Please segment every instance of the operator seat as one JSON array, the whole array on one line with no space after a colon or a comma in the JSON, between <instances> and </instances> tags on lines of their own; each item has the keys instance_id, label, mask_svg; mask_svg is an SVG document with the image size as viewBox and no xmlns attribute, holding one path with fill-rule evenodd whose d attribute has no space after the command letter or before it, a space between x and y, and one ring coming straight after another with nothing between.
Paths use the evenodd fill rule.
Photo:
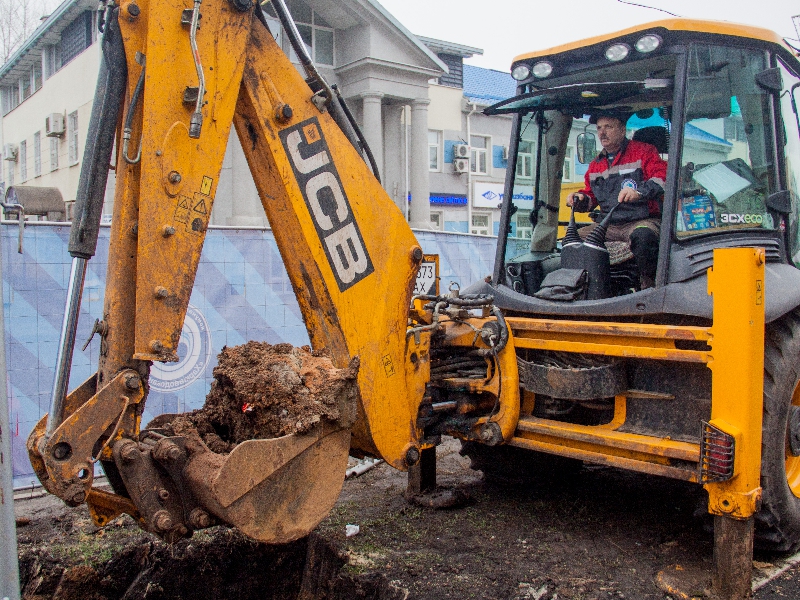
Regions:
<instances>
[{"instance_id":1,"label":"operator seat","mask_svg":"<svg viewBox=\"0 0 800 600\"><path fill-rule=\"evenodd\" d=\"M659 154L668 154L669 146L669 134L666 128L662 126L650 126L636 130L631 139L650 144L654 146Z\"/></svg>"}]
</instances>

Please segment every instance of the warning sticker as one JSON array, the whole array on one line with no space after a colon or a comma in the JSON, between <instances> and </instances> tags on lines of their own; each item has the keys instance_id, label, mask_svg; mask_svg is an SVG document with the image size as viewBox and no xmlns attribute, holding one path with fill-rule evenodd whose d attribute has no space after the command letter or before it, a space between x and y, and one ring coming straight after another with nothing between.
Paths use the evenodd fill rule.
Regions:
<instances>
[{"instance_id":1,"label":"warning sticker","mask_svg":"<svg viewBox=\"0 0 800 600\"><path fill-rule=\"evenodd\" d=\"M393 376L395 373L395 371L391 357L387 354L382 357L383 366L384 366L386 376L389 377Z\"/></svg>"},{"instance_id":2,"label":"warning sticker","mask_svg":"<svg viewBox=\"0 0 800 600\"><path fill-rule=\"evenodd\" d=\"M197 201L193 207L193 211L204 215L207 214L205 199L201 198Z\"/></svg>"},{"instance_id":3,"label":"warning sticker","mask_svg":"<svg viewBox=\"0 0 800 600\"><path fill-rule=\"evenodd\" d=\"M201 183L200 192L201 193L207 196L210 195L211 190L213 182L212 177L204 176Z\"/></svg>"},{"instance_id":4,"label":"warning sticker","mask_svg":"<svg viewBox=\"0 0 800 600\"><path fill-rule=\"evenodd\" d=\"M318 126L315 122L309 124L303 128L303 132L305 136L307 144L311 144L315 142L320 139L320 134Z\"/></svg>"},{"instance_id":5,"label":"warning sticker","mask_svg":"<svg viewBox=\"0 0 800 600\"><path fill-rule=\"evenodd\" d=\"M177 206L175 211L174 216L175 221L182 223L188 223L189 219L189 214L190 210L189 206L191 199L187 197L183 196L179 196L177 200Z\"/></svg>"},{"instance_id":6,"label":"warning sticker","mask_svg":"<svg viewBox=\"0 0 800 600\"><path fill-rule=\"evenodd\" d=\"M756 280L756 300L755 304L760 306L763 302L763 280Z\"/></svg>"}]
</instances>

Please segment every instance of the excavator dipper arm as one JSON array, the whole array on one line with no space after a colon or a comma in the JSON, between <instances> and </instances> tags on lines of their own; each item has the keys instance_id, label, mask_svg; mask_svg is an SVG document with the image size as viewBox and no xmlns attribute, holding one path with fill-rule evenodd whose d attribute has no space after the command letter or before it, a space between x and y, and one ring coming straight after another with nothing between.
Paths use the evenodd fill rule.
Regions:
<instances>
[{"instance_id":1,"label":"excavator dipper arm","mask_svg":"<svg viewBox=\"0 0 800 600\"><path fill-rule=\"evenodd\" d=\"M128 76L118 111L111 117L117 125L116 188L103 321L96 327L103 339L97 375L57 401L57 410L39 424L27 442L31 460L45 487L72 505L86 500L98 525L124 511L136 516L143 528L174 540L215 522L229 523L262 542L285 542L306 534L328 513L339 493L351 444L402 469L415 462L423 446L416 419L429 375L427 349L431 333L407 337L407 322L412 291L422 251L404 219L326 107L334 100L316 95L254 14L255 7L243 0L125 0L107 15L123 44ZM201 254L232 123L238 135L315 348L327 352L336 367L346 368L356 356L360 359L358 402L342 409L340 421L320 423L308 434L245 441L226 455L214 453L196 440L140 430L150 363L176 361L180 335ZM94 462L100 460L114 486L114 494L92 488ZM94 141L113 142L114 129L106 127Z\"/></svg>"}]
</instances>

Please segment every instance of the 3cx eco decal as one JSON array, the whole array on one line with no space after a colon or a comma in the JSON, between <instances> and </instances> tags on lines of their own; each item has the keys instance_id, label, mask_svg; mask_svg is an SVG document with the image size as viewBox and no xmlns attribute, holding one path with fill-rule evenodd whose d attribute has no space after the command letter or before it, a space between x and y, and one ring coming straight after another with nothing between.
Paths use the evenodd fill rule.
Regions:
<instances>
[{"instance_id":1,"label":"3cx eco decal","mask_svg":"<svg viewBox=\"0 0 800 600\"><path fill-rule=\"evenodd\" d=\"M746 214L724 213L720 215L720 222L727 224L752 224L761 225L763 222L763 215L759 214Z\"/></svg>"},{"instance_id":2,"label":"3cx eco decal","mask_svg":"<svg viewBox=\"0 0 800 600\"><path fill-rule=\"evenodd\" d=\"M331 159L327 144L316 117L280 131L280 137L291 163L295 176L341 293L372 273L374 269L337 171Z\"/></svg>"},{"instance_id":3,"label":"3cx eco decal","mask_svg":"<svg viewBox=\"0 0 800 600\"><path fill-rule=\"evenodd\" d=\"M178 350L179 362L175 363L166 363L154 362L152 366L149 380L151 389L160 392L169 392L179 390L187 387L204 375L212 353L211 334L206 320L201 311L194 306L189 305L181 334Z\"/></svg>"}]
</instances>

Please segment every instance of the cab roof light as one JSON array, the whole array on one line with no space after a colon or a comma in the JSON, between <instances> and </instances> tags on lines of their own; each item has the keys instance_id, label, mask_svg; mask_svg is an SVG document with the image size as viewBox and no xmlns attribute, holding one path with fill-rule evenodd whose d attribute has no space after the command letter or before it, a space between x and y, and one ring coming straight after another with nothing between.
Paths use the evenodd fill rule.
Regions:
<instances>
[{"instance_id":1,"label":"cab roof light","mask_svg":"<svg viewBox=\"0 0 800 600\"><path fill-rule=\"evenodd\" d=\"M623 60L628 56L630 52L630 48L627 44L621 43L615 43L606 49L605 56L609 61L613 62L617 62Z\"/></svg>"},{"instance_id":2,"label":"cab roof light","mask_svg":"<svg viewBox=\"0 0 800 600\"><path fill-rule=\"evenodd\" d=\"M636 50L641 53L649 53L659 48L663 41L661 37L655 34L647 34L638 39L635 44Z\"/></svg>"},{"instance_id":3,"label":"cab roof light","mask_svg":"<svg viewBox=\"0 0 800 600\"><path fill-rule=\"evenodd\" d=\"M518 65L514 67L511 73L512 77L517 81L521 81L528 78L530 74L530 69L527 65L523 63Z\"/></svg>"},{"instance_id":4,"label":"cab roof light","mask_svg":"<svg viewBox=\"0 0 800 600\"><path fill-rule=\"evenodd\" d=\"M545 78L549 76L553 70L553 66L550 62L544 61L540 61L533 66L532 72L535 77L540 78Z\"/></svg>"}]
</instances>

